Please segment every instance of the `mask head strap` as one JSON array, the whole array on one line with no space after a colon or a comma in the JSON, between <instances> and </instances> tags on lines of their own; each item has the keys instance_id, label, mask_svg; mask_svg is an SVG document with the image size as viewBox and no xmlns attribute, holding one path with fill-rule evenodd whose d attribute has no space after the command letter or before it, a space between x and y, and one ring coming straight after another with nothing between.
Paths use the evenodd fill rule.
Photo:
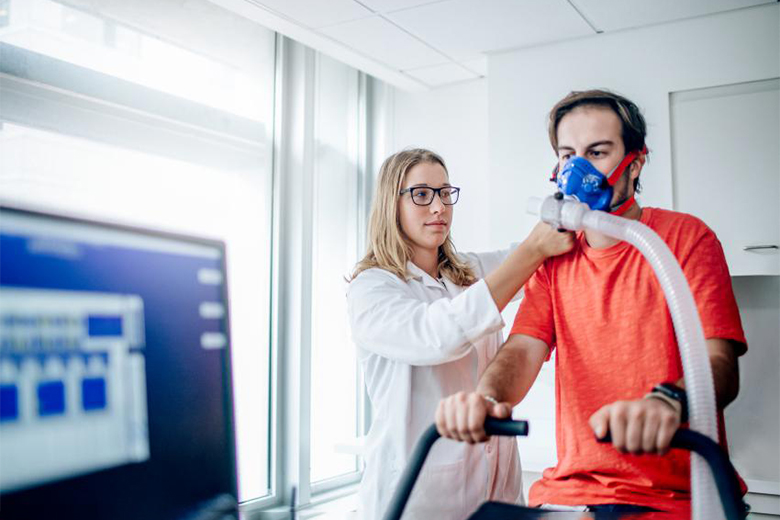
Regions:
<instances>
[{"instance_id":1,"label":"mask head strap","mask_svg":"<svg viewBox=\"0 0 780 520\"><path fill-rule=\"evenodd\" d=\"M645 145L641 151L633 151L627 154L623 159L613 170L607 177L607 180L610 186L614 186L630 163L634 161L638 157L640 153L646 155L648 151Z\"/></svg>"},{"instance_id":2,"label":"mask head strap","mask_svg":"<svg viewBox=\"0 0 780 520\"><path fill-rule=\"evenodd\" d=\"M640 152L635 151L628 153L608 177L608 181L611 186L615 185L624 171L632 161L637 158L640 153L646 155L648 152L646 145ZM635 197L633 195L609 212L612 214L618 216L622 215L635 203Z\"/></svg>"},{"instance_id":3,"label":"mask head strap","mask_svg":"<svg viewBox=\"0 0 780 520\"><path fill-rule=\"evenodd\" d=\"M635 199L633 195L615 208L610 210L610 213L616 216L621 216L635 203Z\"/></svg>"}]
</instances>

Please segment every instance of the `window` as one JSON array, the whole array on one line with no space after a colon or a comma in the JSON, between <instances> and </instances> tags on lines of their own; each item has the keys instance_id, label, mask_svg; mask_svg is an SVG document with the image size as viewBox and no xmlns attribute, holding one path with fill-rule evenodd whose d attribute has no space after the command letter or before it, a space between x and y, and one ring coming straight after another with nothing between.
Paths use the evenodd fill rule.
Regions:
<instances>
[{"instance_id":1,"label":"window","mask_svg":"<svg viewBox=\"0 0 780 520\"><path fill-rule=\"evenodd\" d=\"M358 471L357 457L346 448L359 434L359 403L358 370L354 346L350 341L346 310L345 279L357 261L358 227L358 205L359 75L357 71L324 56L319 56L316 65L315 150L312 264L311 421L311 480L314 484Z\"/></svg>"},{"instance_id":2,"label":"window","mask_svg":"<svg viewBox=\"0 0 780 520\"><path fill-rule=\"evenodd\" d=\"M267 495L269 487L269 351L273 106L275 34L205 0L182 2L135 1L102 3L74 0L65 5L49 0L0 0L0 82L0 190L4 199L17 204L224 240L227 248L239 484L239 498L243 501Z\"/></svg>"},{"instance_id":3,"label":"window","mask_svg":"<svg viewBox=\"0 0 780 520\"><path fill-rule=\"evenodd\" d=\"M185 99L239 116L268 124L272 121L273 49L274 33L204 0L184 3L138 0L131 3L117 2L98 3L86 0L72 0L65 4L51 0L5 0L7 25L3 27L0 15L0 32L2 41L21 48ZM97 5L101 11L92 11Z\"/></svg>"},{"instance_id":4,"label":"window","mask_svg":"<svg viewBox=\"0 0 780 520\"><path fill-rule=\"evenodd\" d=\"M374 155L384 156L382 131L372 132L371 118L386 109L387 91L373 79L289 39L281 37L278 53L282 73L279 77L283 98L276 117L281 120L275 163L278 217L274 226L278 244L274 266L274 344L275 428L273 442L277 463L272 484L275 499L244 505L245 513L294 500L300 505L315 503L348 489L338 489L360 480L361 461L358 439L366 432L367 402L346 315L346 277L364 251L369 194L375 167L372 161Z\"/></svg>"},{"instance_id":5,"label":"window","mask_svg":"<svg viewBox=\"0 0 780 520\"><path fill-rule=\"evenodd\" d=\"M346 316L345 279L363 252L371 179L384 155L381 132L371 133L372 110L381 118L387 92L375 79L275 34L206 0L174 1L95 2L91 0L0 0L0 189L5 200L18 205L223 240L226 244L231 320L233 385L237 443L239 498L247 512L288 501L291 487L298 486L298 504L310 502L312 494L358 481L361 467L357 438L366 433L365 395Z\"/></svg>"}]
</instances>

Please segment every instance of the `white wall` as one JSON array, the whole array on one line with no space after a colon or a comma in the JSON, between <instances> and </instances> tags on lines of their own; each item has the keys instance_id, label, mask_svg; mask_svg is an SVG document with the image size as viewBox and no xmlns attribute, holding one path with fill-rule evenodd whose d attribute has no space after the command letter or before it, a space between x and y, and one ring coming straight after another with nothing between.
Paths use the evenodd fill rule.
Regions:
<instances>
[{"instance_id":1,"label":"white wall","mask_svg":"<svg viewBox=\"0 0 780 520\"><path fill-rule=\"evenodd\" d=\"M518 192L526 196L550 194L552 188L547 180L555 159L547 137L546 116L551 106L571 90L605 87L628 96L644 110L649 126L650 161L643 172L642 204L672 208L673 196L669 100L670 92L780 77L780 4L769 5L673 23L602 35L494 55L489 58L490 199L489 214L490 242L502 242L517 232L504 224L509 219L516 220ZM728 410L727 421L735 463L745 478L777 488L780 477L780 416L777 376L780 371L780 309L777 276L733 279L751 349L741 363L743 387L739 400ZM550 373L543 373L536 404L522 411L548 430L553 398ZM553 463L554 439L538 437L530 439L525 452L530 452L533 469L545 456ZM522 217L522 229L530 229L536 218Z\"/></svg>"},{"instance_id":2,"label":"white wall","mask_svg":"<svg viewBox=\"0 0 780 520\"><path fill-rule=\"evenodd\" d=\"M778 482L780 470L780 383L780 350L777 346L780 335L780 320L778 314L780 298L780 277L734 277L733 284L735 293L741 312L750 350L740 361L741 391L733 406L726 409L726 417L732 450L732 458L737 466L750 469L750 478Z\"/></svg>"},{"instance_id":3,"label":"white wall","mask_svg":"<svg viewBox=\"0 0 780 520\"><path fill-rule=\"evenodd\" d=\"M391 152L410 147L429 148L443 156L448 168L452 184L462 188L460 199L455 207L453 226L453 239L459 251L484 251L492 248L507 247L510 242L519 239L516 235L503 243L491 244L486 233L488 225L488 137L487 80L483 79L454 85L423 93L411 93L394 90L394 120L392 124Z\"/></svg>"}]
</instances>

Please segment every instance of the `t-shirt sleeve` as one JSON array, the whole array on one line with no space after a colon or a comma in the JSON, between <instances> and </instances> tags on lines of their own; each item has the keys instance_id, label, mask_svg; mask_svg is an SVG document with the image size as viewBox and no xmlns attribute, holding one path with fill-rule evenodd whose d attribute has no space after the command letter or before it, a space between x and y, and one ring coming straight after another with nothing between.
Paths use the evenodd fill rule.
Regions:
<instances>
[{"instance_id":1,"label":"t-shirt sleeve","mask_svg":"<svg viewBox=\"0 0 780 520\"><path fill-rule=\"evenodd\" d=\"M551 350L555 345L555 330L552 300L547 261L532 276L524 287L524 296L520 303L510 334L524 334L544 341Z\"/></svg>"},{"instance_id":2,"label":"t-shirt sleeve","mask_svg":"<svg viewBox=\"0 0 780 520\"><path fill-rule=\"evenodd\" d=\"M679 259L697 305L703 328L705 339L716 338L731 340L740 344L737 354L742 356L747 350L746 341L736 300L733 291L731 279L722 246L715 233L702 223L702 229L695 236L688 251Z\"/></svg>"}]
</instances>

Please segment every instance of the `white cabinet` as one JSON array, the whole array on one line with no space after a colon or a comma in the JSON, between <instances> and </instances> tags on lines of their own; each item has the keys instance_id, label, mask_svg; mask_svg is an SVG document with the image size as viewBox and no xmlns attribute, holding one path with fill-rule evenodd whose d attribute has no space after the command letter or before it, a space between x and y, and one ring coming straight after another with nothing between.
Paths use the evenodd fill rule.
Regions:
<instances>
[{"instance_id":1,"label":"white cabinet","mask_svg":"<svg viewBox=\"0 0 780 520\"><path fill-rule=\"evenodd\" d=\"M670 99L674 205L676 210L695 215L705 221L717 234L723 245L731 275L780 275L780 148L780 79L760 81L671 93Z\"/></svg>"}]
</instances>

